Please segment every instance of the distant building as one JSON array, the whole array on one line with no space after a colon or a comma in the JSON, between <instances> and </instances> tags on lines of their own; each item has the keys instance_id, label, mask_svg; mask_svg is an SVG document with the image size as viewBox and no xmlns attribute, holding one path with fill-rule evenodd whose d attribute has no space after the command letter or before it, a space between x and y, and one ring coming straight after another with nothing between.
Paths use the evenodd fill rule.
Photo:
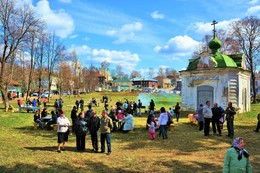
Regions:
<instances>
[{"instance_id":1,"label":"distant building","mask_svg":"<svg viewBox=\"0 0 260 173\"><path fill-rule=\"evenodd\" d=\"M98 84L98 86L104 86L106 81L106 77L102 74L98 72L96 73L95 73L94 77L97 78Z\"/></svg>"},{"instance_id":2,"label":"distant building","mask_svg":"<svg viewBox=\"0 0 260 173\"><path fill-rule=\"evenodd\" d=\"M158 88L158 80L153 79L149 79L145 78L144 79L140 78L134 78L132 79L133 85L134 87L141 88L148 87L152 89L154 89Z\"/></svg>"},{"instance_id":3,"label":"distant building","mask_svg":"<svg viewBox=\"0 0 260 173\"><path fill-rule=\"evenodd\" d=\"M158 82L158 88L167 88L171 87L171 79L168 78L163 76L158 76L153 79L156 79Z\"/></svg>"},{"instance_id":4,"label":"distant building","mask_svg":"<svg viewBox=\"0 0 260 173\"><path fill-rule=\"evenodd\" d=\"M121 78L123 79L117 79L112 82L112 87L118 87L122 90L127 90L132 88L132 81L130 79L126 78Z\"/></svg>"}]
</instances>

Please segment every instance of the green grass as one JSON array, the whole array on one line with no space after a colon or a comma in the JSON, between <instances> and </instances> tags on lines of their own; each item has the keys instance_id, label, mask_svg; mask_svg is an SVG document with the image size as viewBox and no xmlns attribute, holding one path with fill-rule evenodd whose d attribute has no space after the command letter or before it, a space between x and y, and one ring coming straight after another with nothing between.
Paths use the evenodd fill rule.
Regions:
<instances>
[{"instance_id":1,"label":"green grass","mask_svg":"<svg viewBox=\"0 0 260 173\"><path fill-rule=\"evenodd\" d=\"M188 123L187 112L182 112L180 122L175 124L174 132L169 133L169 140L162 140L158 135L154 141L149 140L149 135L145 127L146 117L135 117L135 128L133 132L128 134L117 133L113 133L111 137L112 143L112 154L109 156L102 154L95 154L90 151L92 148L89 134L86 138L86 152L80 153L76 151L75 136L69 136L69 141L66 148L68 150L59 154L56 152L57 140L56 132L52 131L38 130L33 130L33 113L13 113L0 110L0 143L1 147L0 154L0 172L63 172L94 172L98 173L117 172L171 172L182 173L221 172L226 149L231 145L232 139L226 137L227 132L225 123L222 137L216 136L204 137L202 132L199 132L197 126ZM256 116L260 109L258 104L253 104L251 112L236 115L235 122L235 137L240 136L244 138L246 143L246 148L250 154L250 159L253 166L253 172L259 172L260 168L260 141L259 137L260 133L253 132L256 125ZM157 111L162 106L168 108L181 101L179 97L169 97L152 94L146 98L154 99ZM138 99L138 93L114 93L106 93L111 100L109 104L113 105L119 100L126 98L129 100L134 100ZM70 111L76 99L80 99L82 97L70 97L64 97L66 115L70 118ZM93 97L100 99L104 93L94 93L83 96L86 103ZM100 116L103 105L99 107L94 107ZM54 105L54 97L49 105ZM16 106L15 100L12 104ZM54 108L50 107L49 111Z\"/></svg>"}]
</instances>

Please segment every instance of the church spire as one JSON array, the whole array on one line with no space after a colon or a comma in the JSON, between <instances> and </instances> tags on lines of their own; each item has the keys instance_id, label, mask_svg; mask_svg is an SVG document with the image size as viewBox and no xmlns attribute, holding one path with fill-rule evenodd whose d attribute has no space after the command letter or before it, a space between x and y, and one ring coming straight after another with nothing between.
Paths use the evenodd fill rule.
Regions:
<instances>
[{"instance_id":1,"label":"church spire","mask_svg":"<svg viewBox=\"0 0 260 173\"><path fill-rule=\"evenodd\" d=\"M215 26L218 22L217 23L214 19L211 25L213 25L213 38L209 43L208 45L211 50L211 53L214 54L219 53L219 51L220 47L221 49L222 43L216 36L216 31Z\"/></svg>"},{"instance_id":2,"label":"church spire","mask_svg":"<svg viewBox=\"0 0 260 173\"><path fill-rule=\"evenodd\" d=\"M216 36L216 34L215 25L219 23L218 22L217 23L214 19L211 25L213 25L213 38L217 37Z\"/></svg>"}]
</instances>

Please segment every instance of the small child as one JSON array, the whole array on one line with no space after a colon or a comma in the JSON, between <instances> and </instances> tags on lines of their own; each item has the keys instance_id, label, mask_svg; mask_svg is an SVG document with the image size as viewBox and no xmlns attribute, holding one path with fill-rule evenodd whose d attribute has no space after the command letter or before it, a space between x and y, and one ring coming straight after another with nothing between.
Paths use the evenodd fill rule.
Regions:
<instances>
[{"instance_id":1,"label":"small child","mask_svg":"<svg viewBox=\"0 0 260 173\"><path fill-rule=\"evenodd\" d=\"M118 120L118 128L120 131L122 124L122 122L124 118L124 115L123 115L121 110L118 110L117 118Z\"/></svg>"},{"instance_id":2,"label":"small child","mask_svg":"<svg viewBox=\"0 0 260 173\"><path fill-rule=\"evenodd\" d=\"M155 138L155 133L156 135L155 130L155 123L153 122L152 121L149 128L150 138L152 140L156 139Z\"/></svg>"}]
</instances>

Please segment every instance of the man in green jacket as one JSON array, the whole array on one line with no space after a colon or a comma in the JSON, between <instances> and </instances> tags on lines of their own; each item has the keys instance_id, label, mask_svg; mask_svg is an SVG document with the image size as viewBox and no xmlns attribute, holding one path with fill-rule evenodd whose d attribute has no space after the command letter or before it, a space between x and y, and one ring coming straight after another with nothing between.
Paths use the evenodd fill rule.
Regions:
<instances>
[{"instance_id":1,"label":"man in green jacket","mask_svg":"<svg viewBox=\"0 0 260 173\"><path fill-rule=\"evenodd\" d=\"M106 140L108 151L107 155L110 155L111 153L111 141L110 137L111 129L113 129L113 123L111 118L109 118L106 112L106 110L103 110L102 113L102 117L100 123L101 142L101 153L104 153L105 151L105 140Z\"/></svg>"}]
</instances>

